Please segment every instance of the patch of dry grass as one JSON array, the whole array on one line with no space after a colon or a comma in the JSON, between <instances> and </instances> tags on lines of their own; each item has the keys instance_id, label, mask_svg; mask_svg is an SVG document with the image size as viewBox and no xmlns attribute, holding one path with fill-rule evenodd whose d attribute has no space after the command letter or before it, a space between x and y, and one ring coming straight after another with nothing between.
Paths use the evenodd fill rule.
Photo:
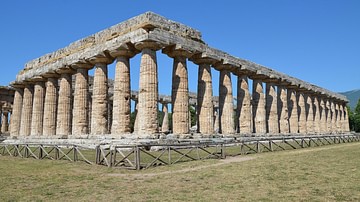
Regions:
<instances>
[{"instance_id":1,"label":"patch of dry grass","mask_svg":"<svg viewBox=\"0 0 360 202\"><path fill-rule=\"evenodd\" d=\"M247 201L251 200L274 201L360 201L360 143L343 144L298 150L258 154L238 158L253 158L245 160L209 160L189 162L153 168L141 171L132 171L108 168L101 166L90 166L83 163L72 163L65 161L58 161L25 159L10 157L0 157L0 201L46 201L50 200L73 201L93 201L97 200L116 201L233 201Z\"/></svg>"}]
</instances>

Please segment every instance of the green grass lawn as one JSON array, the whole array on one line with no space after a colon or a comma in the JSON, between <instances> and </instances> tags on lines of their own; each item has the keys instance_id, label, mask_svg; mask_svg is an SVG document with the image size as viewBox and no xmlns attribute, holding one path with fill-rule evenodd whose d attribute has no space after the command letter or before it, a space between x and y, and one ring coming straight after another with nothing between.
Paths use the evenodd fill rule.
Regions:
<instances>
[{"instance_id":1,"label":"green grass lawn","mask_svg":"<svg viewBox=\"0 0 360 202\"><path fill-rule=\"evenodd\" d=\"M219 160L212 159L208 160L187 162L168 166L162 166L140 171L133 171L86 164L81 162L73 163L66 161L60 161L25 159L5 156L0 156L0 201L118 201L270 201L360 201L360 143L349 143L336 145L280 152L255 154Z\"/></svg>"}]
</instances>

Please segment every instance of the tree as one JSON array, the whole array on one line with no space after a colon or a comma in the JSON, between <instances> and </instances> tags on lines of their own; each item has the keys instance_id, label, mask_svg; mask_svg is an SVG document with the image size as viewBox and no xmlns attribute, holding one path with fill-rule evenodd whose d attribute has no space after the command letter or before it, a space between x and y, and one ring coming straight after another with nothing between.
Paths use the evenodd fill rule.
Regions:
<instances>
[{"instance_id":1,"label":"tree","mask_svg":"<svg viewBox=\"0 0 360 202\"><path fill-rule=\"evenodd\" d=\"M350 128L351 130L356 132L360 132L360 99L359 99L354 111L355 112L348 111L349 116L349 120Z\"/></svg>"}]
</instances>

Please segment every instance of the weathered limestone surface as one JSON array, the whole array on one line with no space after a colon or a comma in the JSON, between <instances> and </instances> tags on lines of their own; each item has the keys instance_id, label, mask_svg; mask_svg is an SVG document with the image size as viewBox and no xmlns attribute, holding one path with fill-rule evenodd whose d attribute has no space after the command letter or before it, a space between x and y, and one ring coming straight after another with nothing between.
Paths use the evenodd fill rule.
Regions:
<instances>
[{"instance_id":1,"label":"weathered limestone surface","mask_svg":"<svg viewBox=\"0 0 360 202\"><path fill-rule=\"evenodd\" d=\"M311 95L307 95L309 96L306 96L306 112L307 110L306 117L306 130L308 134L314 134L314 120L313 103L313 99Z\"/></svg>"},{"instance_id":2,"label":"weathered limestone surface","mask_svg":"<svg viewBox=\"0 0 360 202\"><path fill-rule=\"evenodd\" d=\"M18 136L20 131L18 130L20 129L21 117L22 106L23 98L23 89L17 88L16 87L14 97L13 110L11 118L11 123L10 135L13 136Z\"/></svg>"},{"instance_id":3,"label":"weathered limestone surface","mask_svg":"<svg viewBox=\"0 0 360 202\"><path fill-rule=\"evenodd\" d=\"M39 81L35 83L34 88L33 108L32 112L31 131L31 135L42 135L43 129L43 124L44 106L45 88L44 81Z\"/></svg>"},{"instance_id":4,"label":"weathered limestone surface","mask_svg":"<svg viewBox=\"0 0 360 202\"><path fill-rule=\"evenodd\" d=\"M235 133L234 126L234 107L232 89L231 75L230 71L226 70L222 70L221 72L220 70L219 95L219 131L223 134L233 134Z\"/></svg>"},{"instance_id":5,"label":"weathered limestone surface","mask_svg":"<svg viewBox=\"0 0 360 202\"><path fill-rule=\"evenodd\" d=\"M197 107L198 117L198 132L204 134L213 134L214 132L214 125L213 114L214 112L212 100L212 85L211 72L210 65L205 63L201 63L203 64L199 64L198 79L198 103Z\"/></svg>"},{"instance_id":6,"label":"weathered limestone surface","mask_svg":"<svg viewBox=\"0 0 360 202\"><path fill-rule=\"evenodd\" d=\"M94 80L93 87L92 103L91 122L91 134L107 134L108 132L108 108L107 110L108 104L108 71L107 64L105 63L97 63L95 66Z\"/></svg>"},{"instance_id":7,"label":"weathered limestone surface","mask_svg":"<svg viewBox=\"0 0 360 202\"><path fill-rule=\"evenodd\" d=\"M330 104L331 108L331 128L330 132L332 133L336 133L336 128L337 130L336 123L337 118L336 115L337 117L336 111L335 104L332 100Z\"/></svg>"},{"instance_id":8,"label":"weathered limestone surface","mask_svg":"<svg viewBox=\"0 0 360 202\"><path fill-rule=\"evenodd\" d=\"M251 107L251 98L249 90L248 79L246 75L240 75L239 77L238 75L237 90L237 115L239 123L239 131L237 131L241 134L249 134L252 132L251 127L252 120Z\"/></svg>"},{"instance_id":9,"label":"weathered limestone surface","mask_svg":"<svg viewBox=\"0 0 360 202\"><path fill-rule=\"evenodd\" d=\"M317 135L318 134L321 132L320 129L320 109L319 102L317 97L314 97L314 103L313 101L314 107L314 111L313 109L314 117L314 131Z\"/></svg>"},{"instance_id":10,"label":"weathered limestone surface","mask_svg":"<svg viewBox=\"0 0 360 202\"><path fill-rule=\"evenodd\" d=\"M340 116L339 120L340 118L339 129L339 133L343 133L344 132L343 128L344 130L344 110L343 105L339 104L339 110Z\"/></svg>"},{"instance_id":11,"label":"weathered limestone surface","mask_svg":"<svg viewBox=\"0 0 360 202\"><path fill-rule=\"evenodd\" d=\"M140 69L139 85L138 106L137 118L138 120L138 135L141 137L147 137L158 132L158 121L157 117L158 109L158 72L156 55L156 51L148 47L142 49Z\"/></svg>"},{"instance_id":12,"label":"weathered limestone surface","mask_svg":"<svg viewBox=\"0 0 360 202\"><path fill-rule=\"evenodd\" d=\"M213 130L215 133L219 133L220 132L220 128L219 124L220 126L219 117L218 108L214 108L214 112L213 116L214 124Z\"/></svg>"},{"instance_id":13,"label":"weathered limestone surface","mask_svg":"<svg viewBox=\"0 0 360 202\"><path fill-rule=\"evenodd\" d=\"M169 131L169 124L168 109L168 105L167 103L163 103L162 106L163 118L161 132L164 133L168 133Z\"/></svg>"},{"instance_id":14,"label":"weathered limestone surface","mask_svg":"<svg viewBox=\"0 0 360 202\"><path fill-rule=\"evenodd\" d=\"M263 85L261 80L254 79L253 82L253 101L252 99L253 105L253 111L252 109L253 115L253 127L254 133L263 134L267 132L266 129L266 117L265 102L265 98L263 90Z\"/></svg>"},{"instance_id":15,"label":"weathered limestone surface","mask_svg":"<svg viewBox=\"0 0 360 202\"><path fill-rule=\"evenodd\" d=\"M111 131L112 134L125 134L131 132L130 126L131 102L131 98L130 75L130 65L128 56L118 56L116 60L115 81L114 86L113 109L113 119Z\"/></svg>"},{"instance_id":16,"label":"weathered limestone surface","mask_svg":"<svg viewBox=\"0 0 360 202\"><path fill-rule=\"evenodd\" d=\"M338 133L340 132L340 125L341 119L341 115L338 103L335 103L335 112L336 116L335 125L336 129L335 127L335 132Z\"/></svg>"},{"instance_id":17,"label":"weathered limestone surface","mask_svg":"<svg viewBox=\"0 0 360 202\"><path fill-rule=\"evenodd\" d=\"M71 107L72 91L71 86L72 82L72 78L70 74L61 74L60 80L59 83L59 95L58 104L57 117L57 121L56 134L61 136L64 135L70 135L71 133Z\"/></svg>"},{"instance_id":18,"label":"weathered limestone surface","mask_svg":"<svg viewBox=\"0 0 360 202\"><path fill-rule=\"evenodd\" d=\"M348 113L346 106L344 106L344 120L345 118L344 123L344 132L350 132L349 120Z\"/></svg>"},{"instance_id":19,"label":"weathered limestone surface","mask_svg":"<svg viewBox=\"0 0 360 202\"><path fill-rule=\"evenodd\" d=\"M189 101L188 78L188 74L186 62L186 58L183 56L175 56L173 62L172 85L172 92L171 96L172 104L172 119L174 124L172 125L174 134L188 134L190 126L189 123L190 116L189 111Z\"/></svg>"},{"instance_id":20,"label":"weathered limestone surface","mask_svg":"<svg viewBox=\"0 0 360 202\"><path fill-rule=\"evenodd\" d=\"M331 133L332 128L331 124L332 126L332 114L331 103L328 99L326 102L326 109L327 125L326 123L327 129L327 133Z\"/></svg>"},{"instance_id":21,"label":"weathered limestone surface","mask_svg":"<svg viewBox=\"0 0 360 202\"><path fill-rule=\"evenodd\" d=\"M24 89L23 99L23 103L21 116L20 133L19 135L22 136L29 136L31 131L31 120L32 112L33 86L27 85L26 85Z\"/></svg>"},{"instance_id":22,"label":"weathered limestone surface","mask_svg":"<svg viewBox=\"0 0 360 202\"><path fill-rule=\"evenodd\" d=\"M273 134L278 134L279 132L279 122L277 104L277 99L276 85L273 83L266 83L266 111L267 129L268 133Z\"/></svg>"},{"instance_id":23,"label":"weathered limestone surface","mask_svg":"<svg viewBox=\"0 0 360 202\"><path fill-rule=\"evenodd\" d=\"M8 125L9 112L5 111L2 112L1 125L0 134L3 133L9 132L8 131L9 123Z\"/></svg>"},{"instance_id":24,"label":"weathered limestone surface","mask_svg":"<svg viewBox=\"0 0 360 202\"><path fill-rule=\"evenodd\" d=\"M326 118L327 120L326 113L326 107L325 103L324 99L320 98L320 133L324 134L325 133L327 132L327 123Z\"/></svg>"},{"instance_id":25,"label":"weathered limestone surface","mask_svg":"<svg viewBox=\"0 0 360 202\"><path fill-rule=\"evenodd\" d=\"M298 99L298 106L299 128L299 133L304 134L306 134L307 133L306 112L305 97L302 91L297 93Z\"/></svg>"},{"instance_id":26,"label":"weathered limestone surface","mask_svg":"<svg viewBox=\"0 0 360 202\"><path fill-rule=\"evenodd\" d=\"M278 86L278 92L277 90L278 96L278 107L279 125L279 132L283 134L285 134L289 133L289 115L288 108L287 93L286 88L283 86Z\"/></svg>"},{"instance_id":27,"label":"weathered limestone surface","mask_svg":"<svg viewBox=\"0 0 360 202\"><path fill-rule=\"evenodd\" d=\"M89 100L88 99L89 94L88 91L88 69L84 68L78 68L75 77L74 97L73 108L72 129L72 134L75 135L81 135L88 134L89 132L89 112L90 112L88 104Z\"/></svg>"},{"instance_id":28,"label":"weathered limestone surface","mask_svg":"<svg viewBox=\"0 0 360 202\"><path fill-rule=\"evenodd\" d=\"M46 83L46 91L45 95L44 112L43 131L43 135L48 136L56 135L56 122L57 102L57 90L56 88L58 83L57 78L48 78L48 80Z\"/></svg>"}]
</instances>

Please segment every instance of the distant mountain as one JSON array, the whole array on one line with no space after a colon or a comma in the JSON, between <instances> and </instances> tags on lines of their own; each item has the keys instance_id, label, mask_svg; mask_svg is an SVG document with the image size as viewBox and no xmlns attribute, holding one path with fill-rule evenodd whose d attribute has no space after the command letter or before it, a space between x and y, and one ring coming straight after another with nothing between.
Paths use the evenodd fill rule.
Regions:
<instances>
[{"instance_id":1,"label":"distant mountain","mask_svg":"<svg viewBox=\"0 0 360 202\"><path fill-rule=\"evenodd\" d=\"M354 90L345 92L341 92L340 94L345 95L349 100L349 105L353 111L357 104L357 103L360 98L360 89L356 89L358 90Z\"/></svg>"}]
</instances>

